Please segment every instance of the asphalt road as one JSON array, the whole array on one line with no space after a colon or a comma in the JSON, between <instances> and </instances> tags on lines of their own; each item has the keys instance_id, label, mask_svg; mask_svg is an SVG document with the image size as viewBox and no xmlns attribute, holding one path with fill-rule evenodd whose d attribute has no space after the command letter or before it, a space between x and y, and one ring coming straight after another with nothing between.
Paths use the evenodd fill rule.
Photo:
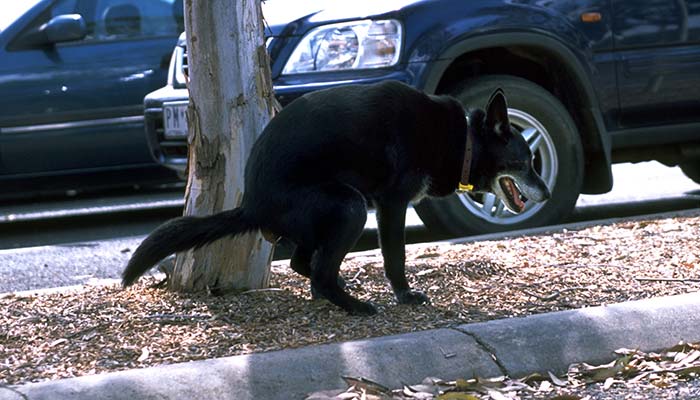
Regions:
<instances>
[{"instance_id":1,"label":"asphalt road","mask_svg":"<svg viewBox=\"0 0 700 400\"><path fill-rule=\"evenodd\" d=\"M140 193L113 193L75 198L50 199L37 202L10 203L0 204L0 277L0 292L82 284L95 279L117 278L132 251L144 236L165 220L181 215L181 190ZM685 177L678 168L668 168L654 162L637 164L622 164L614 166L615 187L609 194L595 196L581 196L570 221L582 221L654 213L700 207L700 186ZM415 213L410 209L407 221L407 241L413 243L437 240L424 227ZM358 245L358 250L377 247L376 220L370 214L365 234ZM275 252L276 259L289 257L288 247L282 246Z\"/></svg>"}]
</instances>

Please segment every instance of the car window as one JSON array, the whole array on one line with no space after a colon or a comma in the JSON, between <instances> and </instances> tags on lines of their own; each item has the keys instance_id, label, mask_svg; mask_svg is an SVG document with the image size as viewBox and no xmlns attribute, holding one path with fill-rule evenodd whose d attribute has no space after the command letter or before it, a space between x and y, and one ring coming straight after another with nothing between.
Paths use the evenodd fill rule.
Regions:
<instances>
[{"instance_id":1,"label":"car window","mask_svg":"<svg viewBox=\"0 0 700 400\"><path fill-rule=\"evenodd\" d=\"M55 4L51 9L51 17L55 17L55 16L75 13L77 8L77 0L62 0Z\"/></svg>"},{"instance_id":2,"label":"car window","mask_svg":"<svg viewBox=\"0 0 700 400\"><path fill-rule=\"evenodd\" d=\"M126 37L139 37L170 36L179 34L181 30L179 20L182 16L182 2L173 0L96 0L93 31L95 39L102 40L120 39ZM180 9L176 9L179 5Z\"/></svg>"},{"instance_id":3,"label":"car window","mask_svg":"<svg viewBox=\"0 0 700 400\"><path fill-rule=\"evenodd\" d=\"M184 28L182 0L58 0L49 10L49 18L67 14L77 14L81 15L86 24L88 34L83 41L106 41L155 37L164 36L177 36ZM37 26L46 21L39 21L33 25ZM44 15L44 19L49 20Z\"/></svg>"},{"instance_id":4,"label":"car window","mask_svg":"<svg viewBox=\"0 0 700 400\"><path fill-rule=\"evenodd\" d=\"M39 0L20 0L18 1L8 2L2 5L2 10L0 13L0 32L6 28L32 7L37 4Z\"/></svg>"}]
</instances>

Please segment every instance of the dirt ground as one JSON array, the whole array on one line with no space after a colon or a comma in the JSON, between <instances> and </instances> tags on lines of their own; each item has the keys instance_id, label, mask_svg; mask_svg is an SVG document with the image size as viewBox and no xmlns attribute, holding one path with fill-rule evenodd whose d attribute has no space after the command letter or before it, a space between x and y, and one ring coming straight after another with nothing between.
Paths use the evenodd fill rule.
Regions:
<instances>
[{"instance_id":1,"label":"dirt ground","mask_svg":"<svg viewBox=\"0 0 700 400\"><path fill-rule=\"evenodd\" d=\"M700 287L700 214L653 220L633 220L607 225L540 235L456 245L409 246L407 252L407 274L413 287L429 295L431 304L419 306L397 305L383 274L381 257L376 253L347 257L342 270L351 294L378 305L379 314L372 317L351 317L324 300L311 301L308 281L292 272L285 261L273 264L272 288L219 297L172 293L148 287L156 281L144 278L137 286L125 290L117 286L90 286L78 291L41 295L3 295L0 299L0 384L19 384L164 364L366 338L513 317L698 291Z\"/></svg>"}]
</instances>

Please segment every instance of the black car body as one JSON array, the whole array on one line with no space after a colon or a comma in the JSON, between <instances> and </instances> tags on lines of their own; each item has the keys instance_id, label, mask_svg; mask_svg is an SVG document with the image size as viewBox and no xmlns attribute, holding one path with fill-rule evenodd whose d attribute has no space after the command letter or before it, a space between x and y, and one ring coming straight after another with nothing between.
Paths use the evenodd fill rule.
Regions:
<instances>
[{"instance_id":1,"label":"black car body","mask_svg":"<svg viewBox=\"0 0 700 400\"><path fill-rule=\"evenodd\" d=\"M87 0L40 0L0 33L0 174L3 190L0 196L25 196L32 193L87 189L107 186L170 182L177 181L176 174L153 161L143 134L143 96L166 84L169 60L178 36L183 29L181 4L174 4L172 0L119 0L109 1Z\"/></svg>"},{"instance_id":2,"label":"black car body","mask_svg":"<svg viewBox=\"0 0 700 400\"><path fill-rule=\"evenodd\" d=\"M522 214L513 214L492 196L456 195L444 200L427 200L415 206L427 226L451 235L515 229L561 221L573 208L579 193L604 193L612 188L611 162L658 160L670 165L681 165L685 173L697 180L700 175L697 157L700 141L700 97L695 89L700 85L700 0L515 0L426 0L375 2L303 2L272 0L263 3L263 11L269 25L267 41L276 95L283 106L306 92L349 83L367 83L390 79L400 80L429 93L450 93L467 105L483 107L489 92L502 86L509 100L511 122L527 138L535 155L534 163L552 191L552 199L542 205L531 202ZM186 63L186 43L182 36L172 57L169 85L145 97L147 133L154 157L162 163L183 173L186 165L186 128L176 123L183 121L188 95L182 78ZM180 129L163 129L166 122Z\"/></svg>"}]
</instances>

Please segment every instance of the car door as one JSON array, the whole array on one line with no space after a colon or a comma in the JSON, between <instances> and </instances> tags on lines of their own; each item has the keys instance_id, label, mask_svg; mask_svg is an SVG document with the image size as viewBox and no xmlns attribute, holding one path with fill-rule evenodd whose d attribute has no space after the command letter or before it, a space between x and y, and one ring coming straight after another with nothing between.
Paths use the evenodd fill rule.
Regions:
<instances>
[{"instance_id":1,"label":"car door","mask_svg":"<svg viewBox=\"0 0 700 400\"><path fill-rule=\"evenodd\" d=\"M38 175L130 167L152 163L144 136L142 101L145 94L166 84L168 60L182 27L181 18L171 0L59 0L45 2L33 12L32 18L10 39L0 55L0 117L0 175L11 176ZM77 14L85 21L87 35L82 39L45 46L23 46L21 38L55 16Z\"/></svg>"},{"instance_id":2,"label":"car door","mask_svg":"<svg viewBox=\"0 0 700 400\"><path fill-rule=\"evenodd\" d=\"M700 121L700 96L697 91L700 86L700 0L613 0L615 47L618 56L617 71L621 112L619 118L621 128L630 129L660 125L683 124Z\"/></svg>"}]
</instances>

